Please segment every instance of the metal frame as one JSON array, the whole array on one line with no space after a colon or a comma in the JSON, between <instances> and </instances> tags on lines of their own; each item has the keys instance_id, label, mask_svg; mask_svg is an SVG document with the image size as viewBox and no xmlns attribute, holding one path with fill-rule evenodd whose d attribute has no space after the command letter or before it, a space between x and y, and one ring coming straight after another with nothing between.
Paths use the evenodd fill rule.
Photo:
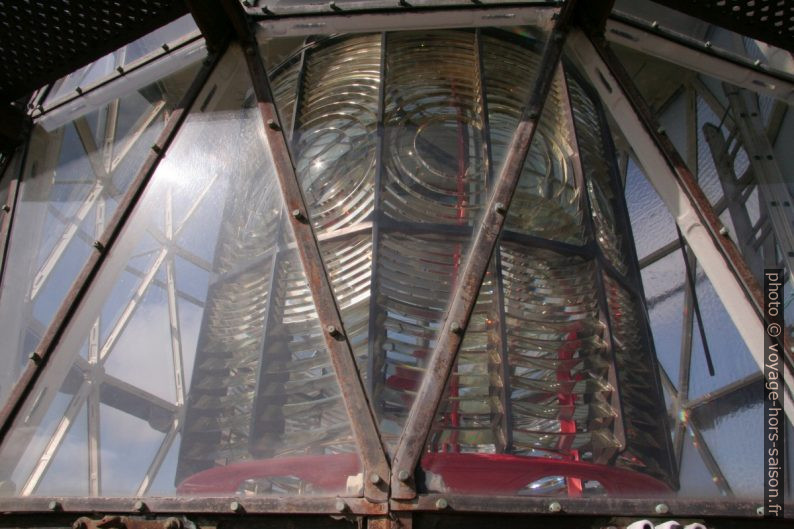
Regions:
<instances>
[{"instance_id":1,"label":"metal frame","mask_svg":"<svg viewBox=\"0 0 794 529\"><path fill-rule=\"evenodd\" d=\"M549 513L551 500L538 498L497 498L490 496L417 495L410 485L397 477L402 469L412 475L417 463L492 254L497 250L505 217L495 208L500 201L507 208L560 58L575 1L567 1L544 54L540 74L489 203L437 345L428 368L432 375L425 378L400 441L391 473L371 407L366 396L319 251L318 237L307 220L308 212L273 101L266 71L251 31L241 35L265 131L265 140L272 153L288 211L293 211L292 226L326 338L366 471L365 498L344 498L341 509L337 498L148 498L140 508L135 499L87 498L0 498L0 510L31 514L92 512L205 513L275 513L384 515L391 511L414 511L497 512L523 514ZM658 169L650 173L652 181L684 230L684 235L705 267L745 339L760 336L758 287L735 247L721 237L721 225L693 178L655 123L617 61L600 43L594 46L575 28L569 39L586 72L643 161ZM37 362L32 361L0 415L0 437L7 439L10 428L113 245L163 155L213 68L207 63L168 122L149 157L98 242L99 251L92 256L64 302L39 347ZM564 514L611 515L658 515L657 500L584 499L557 499ZM749 518L756 514L756 504L747 502L664 500L674 516L700 516L705 512ZM152 466L159 466L179 426L175 420ZM88 383L74 398L98 404L98 396ZM177 290L168 288L169 322L177 321L176 304ZM164 256L168 269L166 287L174 286L172 255ZM158 266L142 274L142 286L153 283ZM175 362L180 354L179 336L173 336L172 350ZM89 355L88 367L102 358L98 348ZM173 225L167 222L163 239L173 238ZM417 16L399 24L414 24L426 13L411 13ZM275 28L294 23L285 19L265 27ZM388 17L392 16L364 14L350 18L353 25L359 17ZM675 401L687 401L684 384ZM692 410L707 400L688 401ZM388 481L391 480L392 499L388 502ZM641 294L641 284L633 289L634 295ZM763 84L749 87L763 92ZM756 377L736 385L755 383ZM691 350L691 324L687 339ZM90 465L98 473L98 460ZM147 490L144 482L138 494Z\"/></svg>"}]
</instances>

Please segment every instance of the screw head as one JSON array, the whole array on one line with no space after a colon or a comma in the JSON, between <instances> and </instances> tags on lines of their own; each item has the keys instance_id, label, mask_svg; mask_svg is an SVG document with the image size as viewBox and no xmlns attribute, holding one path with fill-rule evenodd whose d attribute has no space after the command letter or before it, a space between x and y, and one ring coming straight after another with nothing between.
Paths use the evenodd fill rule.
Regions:
<instances>
[{"instance_id":1,"label":"screw head","mask_svg":"<svg viewBox=\"0 0 794 529\"><path fill-rule=\"evenodd\" d=\"M720 235L727 236L729 232L725 226L722 226L719 230Z\"/></svg>"},{"instance_id":2,"label":"screw head","mask_svg":"<svg viewBox=\"0 0 794 529\"><path fill-rule=\"evenodd\" d=\"M341 333L337 327L333 325L327 325L326 328L327 333L333 337L338 337L342 334Z\"/></svg>"},{"instance_id":3,"label":"screw head","mask_svg":"<svg viewBox=\"0 0 794 529\"><path fill-rule=\"evenodd\" d=\"M243 509L241 504L237 501L232 501L230 504L230 510L233 512L238 513L242 511Z\"/></svg>"},{"instance_id":4,"label":"screw head","mask_svg":"<svg viewBox=\"0 0 794 529\"><path fill-rule=\"evenodd\" d=\"M507 212L507 208L504 203L500 202L497 202L494 207L495 211L499 214L504 216Z\"/></svg>"},{"instance_id":5,"label":"screw head","mask_svg":"<svg viewBox=\"0 0 794 529\"><path fill-rule=\"evenodd\" d=\"M409 472L405 470L400 470L397 476L400 481L404 482L408 480L410 476Z\"/></svg>"},{"instance_id":6,"label":"screw head","mask_svg":"<svg viewBox=\"0 0 794 529\"><path fill-rule=\"evenodd\" d=\"M281 130L280 126L276 121L272 119L268 119L266 123L268 127L272 130L277 131Z\"/></svg>"},{"instance_id":7,"label":"screw head","mask_svg":"<svg viewBox=\"0 0 794 529\"><path fill-rule=\"evenodd\" d=\"M706 41L704 44L705 47L707 48L711 48L712 44L710 41Z\"/></svg>"},{"instance_id":8,"label":"screw head","mask_svg":"<svg viewBox=\"0 0 794 529\"><path fill-rule=\"evenodd\" d=\"M661 126L657 128L657 133L660 134L664 134L665 132L665 131L664 127L661 127Z\"/></svg>"},{"instance_id":9,"label":"screw head","mask_svg":"<svg viewBox=\"0 0 794 529\"><path fill-rule=\"evenodd\" d=\"M654 509L656 513L661 514L665 514L669 512L669 508L666 504L662 503L656 505Z\"/></svg>"},{"instance_id":10,"label":"screw head","mask_svg":"<svg viewBox=\"0 0 794 529\"><path fill-rule=\"evenodd\" d=\"M549 503L549 512L556 513L561 511L562 507L560 503L556 501Z\"/></svg>"},{"instance_id":11,"label":"screw head","mask_svg":"<svg viewBox=\"0 0 794 529\"><path fill-rule=\"evenodd\" d=\"M655 29L659 27L659 25L658 21L653 21L651 25L651 27Z\"/></svg>"},{"instance_id":12,"label":"screw head","mask_svg":"<svg viewBox=\"0 0 794 529\"><path fill-rule=\"evenodd\" d=\"M347 509L347 505L345 501L341 499L337 499L335 503L335 509L339 512L343 512Z\"/></svg>"},{"instance_id":13,"label":"screw head","mask_svg":"<svg viewBox=\"0 0 794 529\"><path fill-rule=\"evenodd\" d=\"M445 509L449 506L448 501L444 498L440 498L436 500L435 505L437 509Z\"/></svg>"},{"instance_id":14,"label":"screw head","mask_svg":"<svg viewBox=\"0 0 794 529\"><path fill-rule=\"evenodd\" d=\"M381 482L381 477L376 473L371 473L369 477L371 483L373 484L377 484Z\"/></svg>"}]
</instances>

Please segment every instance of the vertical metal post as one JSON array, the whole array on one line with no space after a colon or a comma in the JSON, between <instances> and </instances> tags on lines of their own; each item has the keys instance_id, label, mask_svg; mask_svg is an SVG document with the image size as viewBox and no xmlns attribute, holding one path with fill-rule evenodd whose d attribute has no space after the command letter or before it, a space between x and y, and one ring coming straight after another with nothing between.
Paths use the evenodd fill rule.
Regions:
<instances>
[{"instance_id":1,"label":"vertical metal post","mask_svg":"<svg viewBox=\"0 0 794 529\"><path fill-rule=\"evenodd\" d=\"M392 498L409 499L416 496L415 488L406 481L400 480L399 476L411 476L423 450L471 316L481 286L505 221L505 213L511 202L555 74L576 1L568 0L562 8L552 33L544 50L537 79L507 151L505 160L486 205L481 222L477 229L458 283L452 294L449 310L426 368L426 372L411 409L398 444L393 463Z\"/></svg>"},{"instance_id":2,"label":"vertical metal post","mask_svg":"<svg viewBox=\"0 0 794 529\"><path fill-rule=\"evenodd\" d=\"M335 300L327 272L323 264L317 239L309 219L309 212L290 155L282 127L279 120L263 61L258 48L253 41L246 45L245 52L257 102L264 126L265 142L270 151L287 210L291 212L291 223L300 257L312 295L338 381L365 470L365 496L372 501L386 501L388 494L389 468L380 435L356 364L351 345L345 333L340 312Z\"/></svg>"}]
</instances>

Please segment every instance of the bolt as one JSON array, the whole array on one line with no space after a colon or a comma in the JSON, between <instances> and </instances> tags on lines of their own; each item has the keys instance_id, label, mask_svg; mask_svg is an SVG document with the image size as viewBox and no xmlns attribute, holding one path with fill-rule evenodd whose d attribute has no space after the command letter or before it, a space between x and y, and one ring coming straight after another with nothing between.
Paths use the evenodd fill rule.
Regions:
<instances>
[{"instance_id":1,"label":"bolt","mask_svg":"<svg viewBox=\"0 0 794 529\"><path fill-rule=\"evenodd\" d=\"M298 221L301 222L305 222L306 218L304 214L303 214L301 210L296 208L297 209L293 209L291 213L293 217L294 218Z\"/></svg>"},{"instance_id":2,"label":"bolt","mask_svg":"<svg viewBox=\"0 0 794 529\"><path fill-rule=\"evenodd\" d=\"M507 208L504 203L498 201L495 205L495 210L498 214L503 215L505 215L507 211Z\"/></svg>"},{"instance_id":3,"label":"bolt","mask_svg":"<svg viewBox=\"0 0 794 529\"><path fill-rule=\"evenodd\" d=\"M173 517L169 517L164 521L163 525L163 529L182 529L182 521L177 518Z\"/></svg>"},{"instance_id":4,"label":"bolt","mask_svg":"<svg viewBox=\"0 0 794 529\"><path fill-rule=\"evenodd\" d=\"M728 231L726 227L724 226L722 226L719 230L720 235L726 236L728 235Z\"/></svg>"},{"instance_id":5,"label":"bolt","mask_svg":"<svg viewBox=\"0 0 794 529\"><path fill-rule=\"evenodd\" d=\"M116 69L117 72L122 75L125 73L124 70L125 69L121 66L118 66Z\"/></svg>"},{"instance_id":6,"label":"bolt","mask_svg":"<svg viewBox=\"0 0 794 529\"><path fill-rule=\"evenodd\" d=\"M244 7L251 7L251 4L249 0L243 0L242 5L243 3Z\"/></svg>"},{"instance_id":7,"label":"bolt","mask_svg":"<svg viewBox=\"0 0 794 529\"><path fill-rule=\"evenodd\" d=\"M140 501L136 501L133 506L133 510L137 512L143 512L146 508L146 506L144 502Z\"/></svg>"},{"instance_id":8,"label":"bolt","mask_svg":"<svg viewBox=\"0 0 794 529\"><path fill-rule=\"evenodd\" d=\"M155 144L150 148L156 153L159 154L162 152L162 148L159 145Z\"/></svg>"},{"instance_id":9,"label":"bolt","mask_svg":"<svg viewBox=\"0 0 794 529\"><path fill-rule=\"evenodd\" d=\"M331 0L329 3L329 8L336 11L341 11L342 9L338 6L334 0Z\"/></svg>"},{"instance_id":10,"label":"bolt","mask_svg":"<svg viewBox=\"0 0 794 529\"><path fill-rule=\"evenodd\" d=\"M281 130L280 126L276 121L272 119L268 119L267 122L267 126L271 129L275 131L277 131Z\"/></svg>"},{"instance_id":11,"label":"bolt","mask_svg":"<svg viewBox=\"0 0 794 529\"><path fill-rule=\"evenodd\" d=\"M92 246L98 251L102 252L104 249L104 244L99 241L94 241L93 245Z\"/></svg>"},{"instance_id":12,"label":"bolt","mask_svg":"<svg viewBox=\"0 0 794 529\"><path fill-rule=\"evenodd\" d=\"M706 41L704 44L705 47L707 48L711 48L712 45L710 41Z\"/></svg>"},{"instance_id":13,"label":"bolt","mask_svg":"<svg viewBox=\"0 0 794 529\"><path fill-rule=\"evenodd\" d=\"M761 506L756 509L756 514L759 516L764 516L765 512L765 510L763 506Z\"/></svg>"},{"instance_id":14,"label":"bolt","mask_svg":"<svg viewBox=\"0 0 794 529\"><path fill-rule=\"evenodd\" d=\"M445 509L449 506L448 501L444 498L440 498L436 500L435 505L437 509Z\"/></svg>"},{"instance_id":15,"label":"bolt","mask_svg":"<svg viewBox=\"0 0 794 529\"><path fill-rule=\"evenodd\" d=\"M339 512L343 512L347 510L347 505L345 501L341 499L337 499L335 503L335 509Z\"/></svg>"},{"instance_id":16,"label":"bolt","mask_svg":"<svg viewBox=\"0 0 794 529\"><path fill-rule=\"evenodd\" d=\"M405 470L400 470L397 476L400 481L404 482L408 480L410 476L409 472Z\"/></svg>"},{"instance_id":17,"label":"bolt","mask_svg":"<svg viewBox=\"0 0 794 529\"><path fill-rule=\"evenodd\" d=\"M75 88L75 92L79 95L82 95L83 91L81 87L79 86Z\"/></svg>"},{"instance_id":18,"label":"bolt","mask_svg":"<svg viewBox=\"0 0 794 529\"><path fill-rule=\"evenodd\" d=\"M534 111L530 111L528 116L530 120L537 120L539 116L539 114L538 112L533 110Z\"/></svg>"},{"instance_id":19,"label":"bolt","mask_svg":"<svg viewBox=\"0 0 794 529\"><path fill-rule=\"evenodd\" d=\"M454 334L458 335L462 334L463 330L461 326L458 322L453 322L450 327L450 331Z\"/></svg>"},{"instance_id":20,"label":"bolt","mask_svg":"<svg viewBox=\"0 0 794 529\"><path fill-rule=\"evenodd\" d=\"M72 529L86 529L87 525L84 518L81 517L76 520L72 525Z\"/></svg>"},{"instance_id":21,"label":"bolt","mask_svg":"<svg viewBox=\"0 0 794 529\"><path fill-rule=\"evenodd\" d=\"M41 362L42 358L37 352L31 352L28 358L36 364L38 364Z\"/></svg>"},{"instance_id":22,"label":"bolt","mask_svg":"<svg viewBox=\"0 0 794 529\"><path fill-rule=\"evenodd\" d=\"M5 212L9 212L11 208L10 207L8 204L3 204L2 207L2 211Z\"/></svg>"},{"instance_id":23,"label":"bolt","mask_svg":"<svg viewBox=\"0 0 794 529\"><path fill-rule=\"evenodd\" d=\"M669 508L666 504L662 503L656 505L654 509L657 514L665 514L669 512Z\"/></svg>"},{"instance_id":24,"label":"bolt","mask_svg":"<svg viewBox=\"0 0 794 529\"><path fill-rule=\"evenodd\" d=\"M327 333L331 336L335 338L337 338L341 336L341 332L340 331L336 326L332 325L327 325L326 328Z\"/></svg>"},{"instance_id":25,"label":"bolt","mask_svg":"<svg viewBox=\"0 0 794 529\"><path fill-rule=\"evenodd\" d=\"M556 513L561 511L562 507L560 503L556 501L549 503L549 512Z\"/></svg>"},{"instance_id":26,"label":"bolt","mask_svg":"<svg viewBox=\"0 0 794 529\"><path fill-rule=\"evenodd\" d=\"M370 476L370 481L371 483L376 485L381 482L381 477L376 473L371 473Z\"/></svg>"},{"instance_id":27,"label":"bolt","mask_svg":"<svg viewBox=\"0 0 794 529\"><path fill-rule=\"evenodd\" d=\"M170 46L166 43L165 42L162 46L162 49L166 52L168 52L170 50Z\"/></svg>"},{"instance_id":28,"label":"bolt","mask_svg":"<svg viewBox=\"0 0 794 529\"><path fill-rule=\"evenodd\" d=\"M51 511L56 511L61 509L61 505L60 502L56 501L50 501L48 505L48 509Z\"/></svg>"},{"instance_id":29,"label":"bolt","mask_svg":"<svg viewBox=\"0 0 794 529\"><path fill-rule=\"evenodd\" d=\"M243 508L241 504L237 501L232 501L230 504L230 509L232 512L239 513L243 511Z\"/></svg>"},{"instance_id":30,"label":"bolt","mask_svg":"<svg viewBox=\"0 0 794 529\"><path fill-rule=\"evenodd\" d=\"M655 29L659 27L659 22L654 20L651 24L651 27Z\"/></svg>"},{"instance_id":31,"label":"bolt","mask_svg":"<svg viewBox=\"0 0 794 529\"><path fill-rule=\"evenodd\" d=\"M399 0L399 5L403 7L409 7L407 0Z\"/></svg>"}]
</instances>

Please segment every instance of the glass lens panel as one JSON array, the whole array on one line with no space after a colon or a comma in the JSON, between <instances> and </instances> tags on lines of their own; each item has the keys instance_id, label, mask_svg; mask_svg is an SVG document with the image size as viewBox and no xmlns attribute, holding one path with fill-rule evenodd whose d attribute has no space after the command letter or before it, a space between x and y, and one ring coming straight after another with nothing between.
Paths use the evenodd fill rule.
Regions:
<instances>
[{"instance_id":1,"label":"glass lens panel","mask_svg":"<svg viewBox=\"0 0 794 529\"><path fill-rule=\"evenodd\" d=\"M70 325L0 452L0 478L11 484L6 494L105 495L277 495L290 494L359 495L363 481L350 425L289 224L242 53L234 46L219 64L199 98L201 108L190 113Z\"/></svg>"},{"instance_id":2,"label":"glass lens panel","mask_svg":"<svg viewBox=\"0 0 794 529\"><path fill-rule=\"evenodd\" d=\"M19 190L5 273L0 291L0 333L3 337L4 354L0 360L0 402L5 399L30 354L34 351L65 296L91 252L96 251L92 246L104 231L118 204L149 154L167 118L194 77L197 69L197 64L171 73L153 85L126 93L104 106L93 108L51 132L40 126L34 128L29 145Z\"/></svg>"}]
</instances>

